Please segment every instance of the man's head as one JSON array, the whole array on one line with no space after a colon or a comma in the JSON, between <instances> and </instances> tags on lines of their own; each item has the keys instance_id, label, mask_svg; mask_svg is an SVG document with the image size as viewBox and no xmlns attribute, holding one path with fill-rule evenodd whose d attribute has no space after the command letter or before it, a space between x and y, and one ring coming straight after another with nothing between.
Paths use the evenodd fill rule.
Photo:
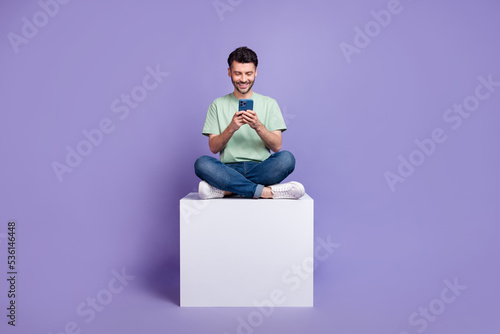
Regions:
<instances>
[{"instance_id":1,"label":"man's head","mask_svg":"<svg viewBox=\"0 0 500 334\"><path fill-rule=\"evenodd\" d=\"M237 91L241 94L246 94L250 92L253 86L257 72L258 59L256 53L252 50L246 47L240 47L233 51L228 58L228 74L231 79L236 91Z\"/></svg>"},{"instance_id":2,"label":"man's head","mask_svg":"<svg viewBox=\"0 0 500 334\"><path fill-rule=\"evenodd\" d=\"M246 47L239 47L230 54L228 58L228 64L230 69L234 61L238 62L239 63L253 63L257 69L258 64L258 59L256 53L252 50Z\"/></svg>"}]
</instances>

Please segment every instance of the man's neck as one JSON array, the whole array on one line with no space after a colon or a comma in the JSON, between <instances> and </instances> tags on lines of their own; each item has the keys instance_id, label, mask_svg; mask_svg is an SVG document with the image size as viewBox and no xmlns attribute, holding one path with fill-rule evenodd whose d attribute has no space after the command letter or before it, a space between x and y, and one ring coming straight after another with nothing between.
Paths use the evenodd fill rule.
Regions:
<instances>
[{"instance_id":1,"label":"man's neck","mask_svg":"<svg viewBox=\"0 0 500 334\"><path fill-rule=\"evenodd\" d=\"M245 94L242 94L236 90L233 93L234 96L238 99L250 99L253 95L253 90L251 90Z\"/></svg>"}]
</instances>

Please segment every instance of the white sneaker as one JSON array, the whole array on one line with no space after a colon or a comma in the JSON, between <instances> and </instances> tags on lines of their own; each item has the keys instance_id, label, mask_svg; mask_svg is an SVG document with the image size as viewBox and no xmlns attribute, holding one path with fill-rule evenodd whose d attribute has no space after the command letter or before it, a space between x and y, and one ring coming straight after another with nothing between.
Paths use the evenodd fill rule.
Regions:
<instances>
[{"instance_id":1,"label":"white sneaker","mask_svg":"<svg viewBox=\"0 0 500 334\"><path fill-rule=\"evenodd\" d=\"M216 188L210 185L205 181L201 181L199 184L198 193L201 198L204 199L223 198L224 196L224 191Z\"/></svg>"},{"instance_id":2,"label":"white sneaker","mask_svg":"<svg viewBox=\"0 0 500 334\"><path fill-rule=\"evenodd\" d=\"M270 187L273 194L273 199L297 199L301 197L305 194L305 188L301 183L294 181L286 183L282 184L271 185Z\"/></svg>"}]
</instances>

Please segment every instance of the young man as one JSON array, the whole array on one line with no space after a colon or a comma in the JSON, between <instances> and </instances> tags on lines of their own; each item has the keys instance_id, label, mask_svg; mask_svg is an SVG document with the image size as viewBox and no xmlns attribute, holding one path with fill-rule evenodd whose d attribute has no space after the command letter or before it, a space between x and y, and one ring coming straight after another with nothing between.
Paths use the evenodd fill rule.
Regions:
<instances>
[{"instance_id":1,"label":"young man","mask_svg":"<svg viewBox=\"0 0 500 334\"><path fill-rule=\"evenodd\" d=\"M295 159L291 152L285 151L280 151L282 144L281 133L287 129L277 102L273 99L253 92L252 88L257 74L258 59L254 51L246 47L240 47L230 54L228 60L228 74L234 86L234 92L214 100L208 109L202 133L209 137L209 149L215 154L220 152L220 161L210 156L202 156L195 161L195 174L203 180L199 185L199 195L202 199L221 198L227 195L235 194L251 198L288 198L297 199L304 195L305 190L302 184L295 182L280 184L295 168ZM238 111L239 99L253 99L253 110ZM271 154L270 150L276 153Z\"/></svg>"}]
</instances>

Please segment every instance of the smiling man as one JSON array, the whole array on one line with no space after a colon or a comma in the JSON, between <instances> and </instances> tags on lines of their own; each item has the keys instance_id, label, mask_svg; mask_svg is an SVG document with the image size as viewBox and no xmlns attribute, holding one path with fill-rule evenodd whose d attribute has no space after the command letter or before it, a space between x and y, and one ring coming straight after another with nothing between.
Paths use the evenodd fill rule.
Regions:
<instances>
[{"instance_id":1,"label":"smiling man","mask_svg":"<svg viewBox=\"0 0 500 334\"><path fill-rule=\"evenodd\" d=\"M246 47L240 47L230 54L228 60L228 74L235 89L232 93L216 99L211 104L207 113L202 133L209 137L209 147L212 153L220 153L220 160L207 156L202 156L195 161L195 174L202 179L199 185L199 194L202 199L220 198L234 194L251 198L285 198L296 199L302 197L305 192L303 185L298 182L291 182L280 184L295 168L295 157L288 151L281 151L282 143L282 132L287 129L277 102L272 98L255 93L252 89L257 75L258 58L255 52ZM238 111L239 99L253 99L253 110Z\"/></svg>"}]
</instances>

